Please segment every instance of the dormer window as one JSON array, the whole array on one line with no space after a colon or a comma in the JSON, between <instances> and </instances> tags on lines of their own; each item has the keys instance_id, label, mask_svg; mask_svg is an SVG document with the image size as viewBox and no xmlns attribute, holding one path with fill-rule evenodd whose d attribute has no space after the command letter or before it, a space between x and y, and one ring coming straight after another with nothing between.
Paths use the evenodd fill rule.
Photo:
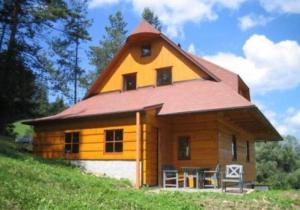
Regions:
<instances>
[{"instance_id":1,"label":"dormer window","mask_svg":"<svg viewBox=\"0 0 300 210\"><path fill-rule=\"evenodd\" d=\"M129 74L123 75L123 90L126 91L131 90L135 90L136 88L136 73L133 73Z\"/></svg>"},{"instance_id":2,"label":"dormer window","mask_svg":"<svg viewBox=\"0 0 300 210\"><path fill-rule=\"evenodd\" d=\"M166 67L168 68L157 69L157 86L159 86L168 85L172 83L172 72L171 67Z\"/></svg>"},{"instance_id":3,"label":"dormer window","mask_svg":"<svg viewBox=\"0 0 300 210\"><path fill-rule=\"evenodd\" d=\"M152 55L151 54L151 46L149 45L145 45L141 47L141 57L144 57Z\"/></svg>"}]
</instances>

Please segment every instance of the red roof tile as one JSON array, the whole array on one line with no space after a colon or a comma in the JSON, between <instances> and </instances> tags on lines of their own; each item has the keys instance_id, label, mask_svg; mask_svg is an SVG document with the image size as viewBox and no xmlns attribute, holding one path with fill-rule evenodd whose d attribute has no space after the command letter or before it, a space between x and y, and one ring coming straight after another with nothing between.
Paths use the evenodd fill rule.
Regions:
<instances>
[{"instance_id":1,"label":"red roof tile","mask_svg":"<svg viewBox=\"0 0 300 210\"><path fill-rule=\"evenodd\" d=\"M133 35L141 33L147 33L160 34L160 31L159 31L148 22L146 20L142 19L142 20L137 26L131 33L130 36Z\"/></svg>"},{"instance_id":2,"label":"red roof tile","mask_svg":"<svg viewBox=\"0 0 300 210\"><path fill-rule=\"evenodd\" d=\"M233 89L236 91L238 91L238 78L239 78L238 74L236 74L226 69L211 62L201 57L191 54L190 54L191 56L207 69L214 74L219 78Z\"/></svg>"},{"instance_id":3,"label":"red roof tile","mask_svg":"<svg viewBox=\"0 0 300 210\"><path fill-rule=\"evenodd\" d=\"M142 110L147 107L162 104L162 107L158 114L161 115L165 115L190 112L196 112L227 109L254 106L247 100L222 82L217 82L206 80L190 80L192 81L179 82L172 85L157 87L147 87L125 92L113 92L100 94L89 98L78 103L66 110L56 115L35 120L34 121L74 118L95 115L100 115L133 111Z\"/></svg>"}]
</instances>

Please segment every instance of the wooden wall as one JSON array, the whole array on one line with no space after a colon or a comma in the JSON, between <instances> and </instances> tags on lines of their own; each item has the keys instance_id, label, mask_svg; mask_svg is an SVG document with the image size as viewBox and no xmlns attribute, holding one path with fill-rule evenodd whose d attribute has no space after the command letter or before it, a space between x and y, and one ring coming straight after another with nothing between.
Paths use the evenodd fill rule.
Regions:
<instances>
[{"instance_id":1,"label":"wooden wall","mask_svg":"<svg viewBox=\"0 0 300 210\"><path fill-rule=\"evenodd\" d=\"M194 167L215 168L217 164L218 160L218 155L217 126L217 121L216 114L186 114L188 115L176 116L172 117L172 127L173 155L173 164L179 169L185 166L190 167ZM191 156L190 160L178 160L178 138L181 136L191 136Z\"/></svg>"},{"instance_id":2,"label":"wooden wall","mask_svg":"<svg viewBox=\"0 0 300 210\"><path fill-rule=\"evenodd\" d=\"M142 165L143 171L142 169L143 184L149 185L151 186L156 185L160 182L159 178L161 174L161 166L167 162L172 159L172 149L169 144L165 143L171 140L170 130L170 126L167 120L155 116L157 111L156 112L155 108L154 110L147 110L144 120L146 127L146 137L144 138L142 154L143 166Z\"/></svg>"},{"instance_id":3,"label":"wooden wall","mask_svg":"<svg viewBox=\"0 0 300 210\"><path fill-rule=\"evenodd\" d=\"M48 124L43 126L35 126L34 149L35 154L47 158L63 158L89 160L99 159L106 160L135 160L136 153L136 132L135 117L131 116L132 117L120 118L113 118L84 120L52 124ZM123 152L117 153L106 153L104 149L105 136L104 131L110 129L123 129ZM65 146L64 133L67 131L80 131L80 139L79 154L68 154L68 157L64 152L64 144Z\"/></svg>"},{"instance_id":4,"label":"wooden wall","mask_svg":"<svg viewBox=\"0 0 300 210\"><path fill-rule=\"evenodd\" d=\"M246 181L251 181L255 180L255 159L254 142L251 135L231 125L227 124L224 120L220 121L218 113L200 114L191 114L163 117L156 116L156 109L146 111L142 116L142 146L141 150L142 168L142 184L150 185L157 185L162 179L162 166L166 164L171 164L179 169L182 167L201 167L214 169L219 162L223 170L226 164L233 163L239 163L244 165ZM34 149L35 154L47 158L65 158L87 160L136 160L136 120L134 115L116 118L107 117L104 119L93 119L43 125L35 126ZM124 129L123 146L123 152L117 153L106 153L104 150L104 129ZM64 150L64 131L80 131L80 152L77 154L72 154L66 157ZM181 136L191 136L191 160L178 160L178 138ZM231 143L232 135L236 135L238 148L238 161L232 161L231 148ZM246 159L246 141L250 142L250 163Z\"/></svg>"},{"instance_id":5,"label":"wooden wall","mask_svg":"<svg viewBox=\"0 0 300 210\"><path fill-rule=\"evenodd\" d=\"M130 73L137 73L137 87L140 87L152 85L156 85L156 69L171 66L172 68L172 77L173 81L177 81L197 79L202 78L207 76L207 74L203 72L200 72L198 67L174 49L167 43L161 39L157 39L155 40L151 40L151 56L141 57L141 47L145 42L141 43L137 43L129 48L118 62L109 78L107 79L99 90L99 92L106 92L116 90L122 90L123 86L123 75Z\"/></svg>"},{"instance_id":6,"label":"wooden wall","mask_svg":"<svg viewBox=\"0 0 300 210\"><path fill-rule=\"evenodd\" d=\"M250 134L241 130L236 127L229 124L224 121L220 122L219 123L219 160L218 160L220 164L222 169L224 170L226 164L242 164L244 167L244 172L246 182L254 181L256 177L255 158L255 142ZM237 160L232 162L232 136L235 135L237 144ZM248 162L246 158L246 147L247 141L249 141L250 151L250 161Z\"/></svg>"}]
</instances>

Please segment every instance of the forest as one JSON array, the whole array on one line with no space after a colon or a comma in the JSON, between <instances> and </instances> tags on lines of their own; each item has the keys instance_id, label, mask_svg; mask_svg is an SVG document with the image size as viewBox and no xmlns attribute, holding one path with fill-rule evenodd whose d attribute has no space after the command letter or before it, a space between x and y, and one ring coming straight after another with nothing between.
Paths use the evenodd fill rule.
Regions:
<instances>
[{"instance_id":1,"label":"forest","mask_svg":"<svg viewBox=\"0 0 300 210\"><path fill-rule=\"evenodd\" d=\"M88 0L1 0L0 7L0 135L6 136L13 135L14 123L20 120L51 115L59 112L79 101L83 95L78 93L79 91L85 92L113 57L116 52L123 44L128 34L127 24L121 11L117 11L108 17L108 24L98 26L105 29L105 34L101 37L100 42L96 45L89 44L91 40L89 29L93 21L87 16ZM268 184L275 188L285 189L290 188L300 189L300 144L297 138L287 135L282 142L275 142L267 143L261 142L256 144L257 180L260 183ZM159 19L149 8L145 8L141 16L155 26L159 30L163 29ZM85 69L81 64L82 47L84 43L89 45L89 49L85 52L93 69Z\"/></svg>"}]
</instances>

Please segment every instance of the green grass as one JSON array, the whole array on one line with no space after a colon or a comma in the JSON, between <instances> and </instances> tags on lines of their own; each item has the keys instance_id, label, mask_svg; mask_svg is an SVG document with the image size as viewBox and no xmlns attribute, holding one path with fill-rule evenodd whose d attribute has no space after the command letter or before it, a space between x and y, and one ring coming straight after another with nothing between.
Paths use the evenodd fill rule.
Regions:
<instances>
[{"instance_id":1,"label":"green grass","mask_svg":"<svg viewBox=\"0 0 300 210\"><path fill-rule=\"evenodd\" d=\"M3 209L221 209L262 209L300 209L300 191L279 191L257 192L245 195L231 195L220 193L182 193L176 192L152 193L146 188L139 190L133 189L127 181L122 181L85 174L77 168L69 165L65 162L61 160L49 161L32 157L30 154L22 152L19 147L10 140L0 137L0 208Z\"/></svg>"},{"instance_id":2,"label":"green grass","mask_svg":"<svg viewBox=\"0 0 300 210\"><path fill-rule=\"evenodd\" d=\"M22 125L22 121L18 121L14 123L13 122L14 127L14 131L17 135L18 136L23 136L27 134L31 134L32 133L32 129L31 126L23 124Z\"/></svg>"}]
</instances>

